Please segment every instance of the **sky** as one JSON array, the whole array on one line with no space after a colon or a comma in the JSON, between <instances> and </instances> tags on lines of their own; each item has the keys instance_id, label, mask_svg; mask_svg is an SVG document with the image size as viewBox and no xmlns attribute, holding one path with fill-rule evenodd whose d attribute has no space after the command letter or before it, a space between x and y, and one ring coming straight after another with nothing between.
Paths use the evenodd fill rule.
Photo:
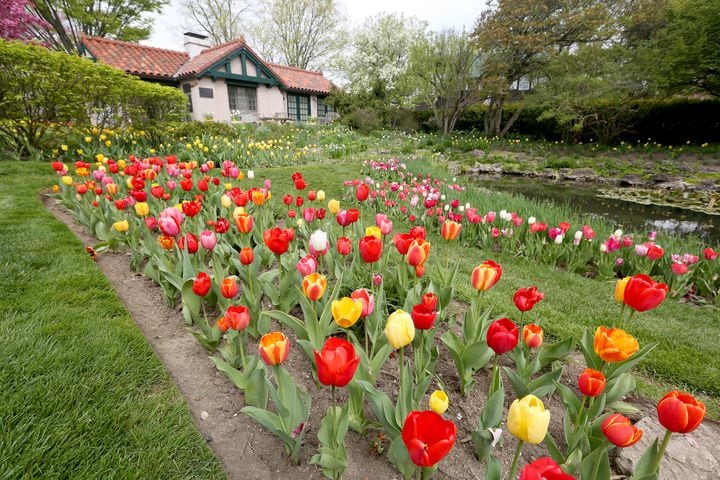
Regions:
<instances>
[{"instance_id":1,"label":"sky","mask_svg":"<svg viewBox=\"0 0 720 480\"><path fill-rule=\"evenodd\" d=\"M486 0L338 0L353 25L360 26L366 18L382 12L393 13L402 13L406 16L415 16L420 19L427 21L432 30L438 30L450 28L470 30L478 16L485 7ZM164 8L160 14L155 15L152 37L140 43L147 45L175 50L183 50L184 17L179 8L180 0L171 0L170 4Z\"/></svg>"}]
</instances>

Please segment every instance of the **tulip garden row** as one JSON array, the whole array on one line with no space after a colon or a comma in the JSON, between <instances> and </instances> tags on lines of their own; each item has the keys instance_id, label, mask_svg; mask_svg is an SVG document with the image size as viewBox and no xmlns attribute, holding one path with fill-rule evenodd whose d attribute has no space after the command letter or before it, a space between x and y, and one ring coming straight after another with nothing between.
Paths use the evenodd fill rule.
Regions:
<instances>
[{"instance_id":1,"label":"tulip garden row","mask_svg":"<svg viewBox=\"0 0 720 480\"><path fill-rule=\"evenodd\" d=\"M633 446L643 434L624 414L637 411L622 399L636 387L631 370L656 347L639 343L630 333L633 315L653 309L664 301L670 287L641 272L617 281L618 323L586 331L578 343L587 367L576 379L563 378L562 360L577 348L572 338L546 343L539 319L527 320L538 301L553 302L532 285L518 290L512 299L519 312L518 319L494 318L482 295L502 280L502 267L490 259L477 265L469 278L459 278L457 270L440 268L431 276L433 234L440 233L449 242L482 237L481 229L495 220L453 200L441 208L442 195L430 179L406 178L411 183L348 181L354 199L331 199L297 172L292 177L294 192L273 192L271 180L255 181L253 172L241 173L233 162L183 162L172 156L75 163L73 171L61 161L52 164L60 179L55 194L101 241L87 250L93 255L106 249L129 250L133 264L160 285L170 303L181 299L183 316L194 335L213 355L214 364L244 393L246 406L241 410L278 437L292 463L303 461L313 397L285 367L290 349L299 349L305 356L317 388L329 387L330 406L317 431L319 449L310 459L329 478L340 478L348 464L344 440L349 429L363 434L380 427L388 438L387 459L406 477L430 478L443 458L456 446L458 431L453 420L443 417L451 398L470 395L484 367L491 368L489 388L470 440L477 460L486 463L487 478L516 478L523 443L544 444L549 455L522 466L520 478L610 478L609 448ZM705 405L687 393L672 391L658 402L658 418L668 432L649 446L638 466L633 478L655 478L672 433L691 433L705 417ZM557 392L566 407L562 439L549 433L550 413L542 402ZM518 442L510 469L503 473L498 458L503 425ZM477 293L464 314L450 308L458 282L468 282ZM450 390L436 373L439 361L455 364L459 391ZM400 390L386 393L378 385L379 372L397 368ZM501 211L503 229L520 228L524 223ZM561 244L568 229L560 226L551 245ZM271 204L282 202L283 216L277 219ZM337 389L347 389L343 405L337 402ZM500 235L494 240L513 242L520 236ZM421 203L424 217L409 218ZM537 234L529 223L523 238ZM583 233L579 243L592 244ZM406 215L413 226L398 219ZM506 400L514 399L505 413Z\"/></svg>"}]
</instances>

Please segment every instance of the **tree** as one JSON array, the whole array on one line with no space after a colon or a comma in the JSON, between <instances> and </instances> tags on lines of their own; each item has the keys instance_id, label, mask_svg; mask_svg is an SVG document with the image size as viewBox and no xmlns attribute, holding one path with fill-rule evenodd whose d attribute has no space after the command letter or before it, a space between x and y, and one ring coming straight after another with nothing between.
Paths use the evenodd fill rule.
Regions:
<instances>
[{"instance_id":1,"label":"tree","mask_svg":"<svg viewBox=\"0 0 720 480\"><path fill-rule=\"evenodd\" d=\"M354 35L351 54L341 61L339 67L348 81L348 90L354 93L362 92L367 93L374 92L375 96L398 103L407 98L407 89L403 86L411 49L418 42L426 36L427 23L412 17L407 18L400 14L381 14L367 19L359 31Z\"/></svg>"},{"instance_id":2,"label":"tree","mask_svg":"<svg viewBox=\"0 0 720 480\"><path fill-rule=\"evenodd\" d=\"M671 2L667 14L667 24L656 40L650 53L651 57L655 59L658 81L670 92L699 91L716 97L720 96L720 0L676 0Z\"/></svg>"},{"instance_id":3,"label":"tree","mask_svg":"<svg viewBox=\"0 0 720 480\"><path fill-rule=\"evenodd\" d=\"M267 0L261 11L257 22L252 26L251 35L254 44L266 59L303 69L311 68L316 69L322 68L331 56L341 51L345 44L344 31L344 18L336 0Z\"/></svg>"},{"instance_id":4,"label":"tree","mask_svg":"<svg viewBox=\"0 0 720 480\"><path fill-rule=\"evenodd\" d=\"M435 123L443 134L451 133L460 114L479 100L480 94L477 79L473 74L473 66L476 56L468 36L463 32L449 30L434 34L416 43L410 53L410 67L408 73L415 88L415 100L427 104L432 108Z\"/></svg>"},{"instance_id":5,"label":"tree","mask_svg":"<svg viewBox=\"0 0 720 480\"><path fill-rule=\"evenodd\" d=\"M246 0L183 0L181 4L184 13L190 18L194 25L199 27L210 37L212 44L222 44L237 38L244 34L245 23L244 15L250 11L250 2Z\"/></svg>"},{"instance_id":6,"label":"tree","mask_svg":"<svg viewBox=\"0 0 720 480\"><path fill-rule=\"evenodd\" d=\"M0 38L11 40L15 40L28 41L33 39L34 37L31 27L40 27L44 26L44 22L40 19L30 14L27 9L29 8L28 0L5 0L4 8L0 16Z\"/></svg>"},{"instance_id":7,"label":"tree","mask_svg":"<svg viewBox=\"0 0 720 480\"><path fill-rule=\"evenodd\" d=\"M609 0L496 0L492 9L485 11L479 18L474 31L475 44L481 51L481 66L483 85L488 94L489 103L485 118L485 134L503 136L519 116L521 109L517 110L503 127L502 122L504 105L513 93L513 84L523 79L531 82L542 77L542 69L553 57L577 45L608 40L613 35L612 8L616 2Z\"/></svg>"},{"instance_id":8,"label":"tree","mask_svg":"<svg viewBox=\"0 0 720 480\"><path fill-rule=\"evenodd\" d=\"M107 36L122 40L137 41L149 38L152 21L146 14L160 11L170 0L36 0L30 10L39 18L43 19L45 23L43 27L33 26L32 28L35 34L53 48L76 54L80 50L81 35L86 35L103 37Z\"/></svg>"}]
</instances>

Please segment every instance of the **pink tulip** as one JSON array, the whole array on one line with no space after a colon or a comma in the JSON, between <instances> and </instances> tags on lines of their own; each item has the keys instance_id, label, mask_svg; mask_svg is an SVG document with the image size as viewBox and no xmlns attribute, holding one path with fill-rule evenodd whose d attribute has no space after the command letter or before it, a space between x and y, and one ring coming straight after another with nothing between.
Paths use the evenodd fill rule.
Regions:
<instances>
[{"instance_id":1,"label":"pink tulip","mask_svg":"<svg viewBox=\"0 0 720 480\"><path fill-rule=\"evenodd\" d=\"M200 238L200 242L203 248L209 251L211 251L216 247L217 239L214 231L209 230L205 230L201 232Z\"/></svg>"}]
</instances>

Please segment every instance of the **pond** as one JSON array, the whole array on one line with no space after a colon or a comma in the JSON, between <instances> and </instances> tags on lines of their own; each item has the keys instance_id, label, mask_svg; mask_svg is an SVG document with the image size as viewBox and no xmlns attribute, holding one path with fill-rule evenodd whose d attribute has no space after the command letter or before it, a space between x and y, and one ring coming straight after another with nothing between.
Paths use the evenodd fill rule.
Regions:
<instances>
[{"instance_id":1,"label":"pond","mask_svg":"<svg viewBox=\"0 0 720 480\"><path fill-rule=\"evenodd\" d=\"M568 204L579 213L585 213L605 218L612 222L637 231L647 231L654 230L663 231L683 236L696 235L708 242L716 244L720 242L720 216L703 213L675 207L641 204L618 199L600 197L600 188L592 184L567 184L530 178L505 176L499 179L492 178L492 189L505 192L522 194L528 198L551 201L557 204ZM489 176L483 180L490 180Z\"/></svg>"}]
</instances>

